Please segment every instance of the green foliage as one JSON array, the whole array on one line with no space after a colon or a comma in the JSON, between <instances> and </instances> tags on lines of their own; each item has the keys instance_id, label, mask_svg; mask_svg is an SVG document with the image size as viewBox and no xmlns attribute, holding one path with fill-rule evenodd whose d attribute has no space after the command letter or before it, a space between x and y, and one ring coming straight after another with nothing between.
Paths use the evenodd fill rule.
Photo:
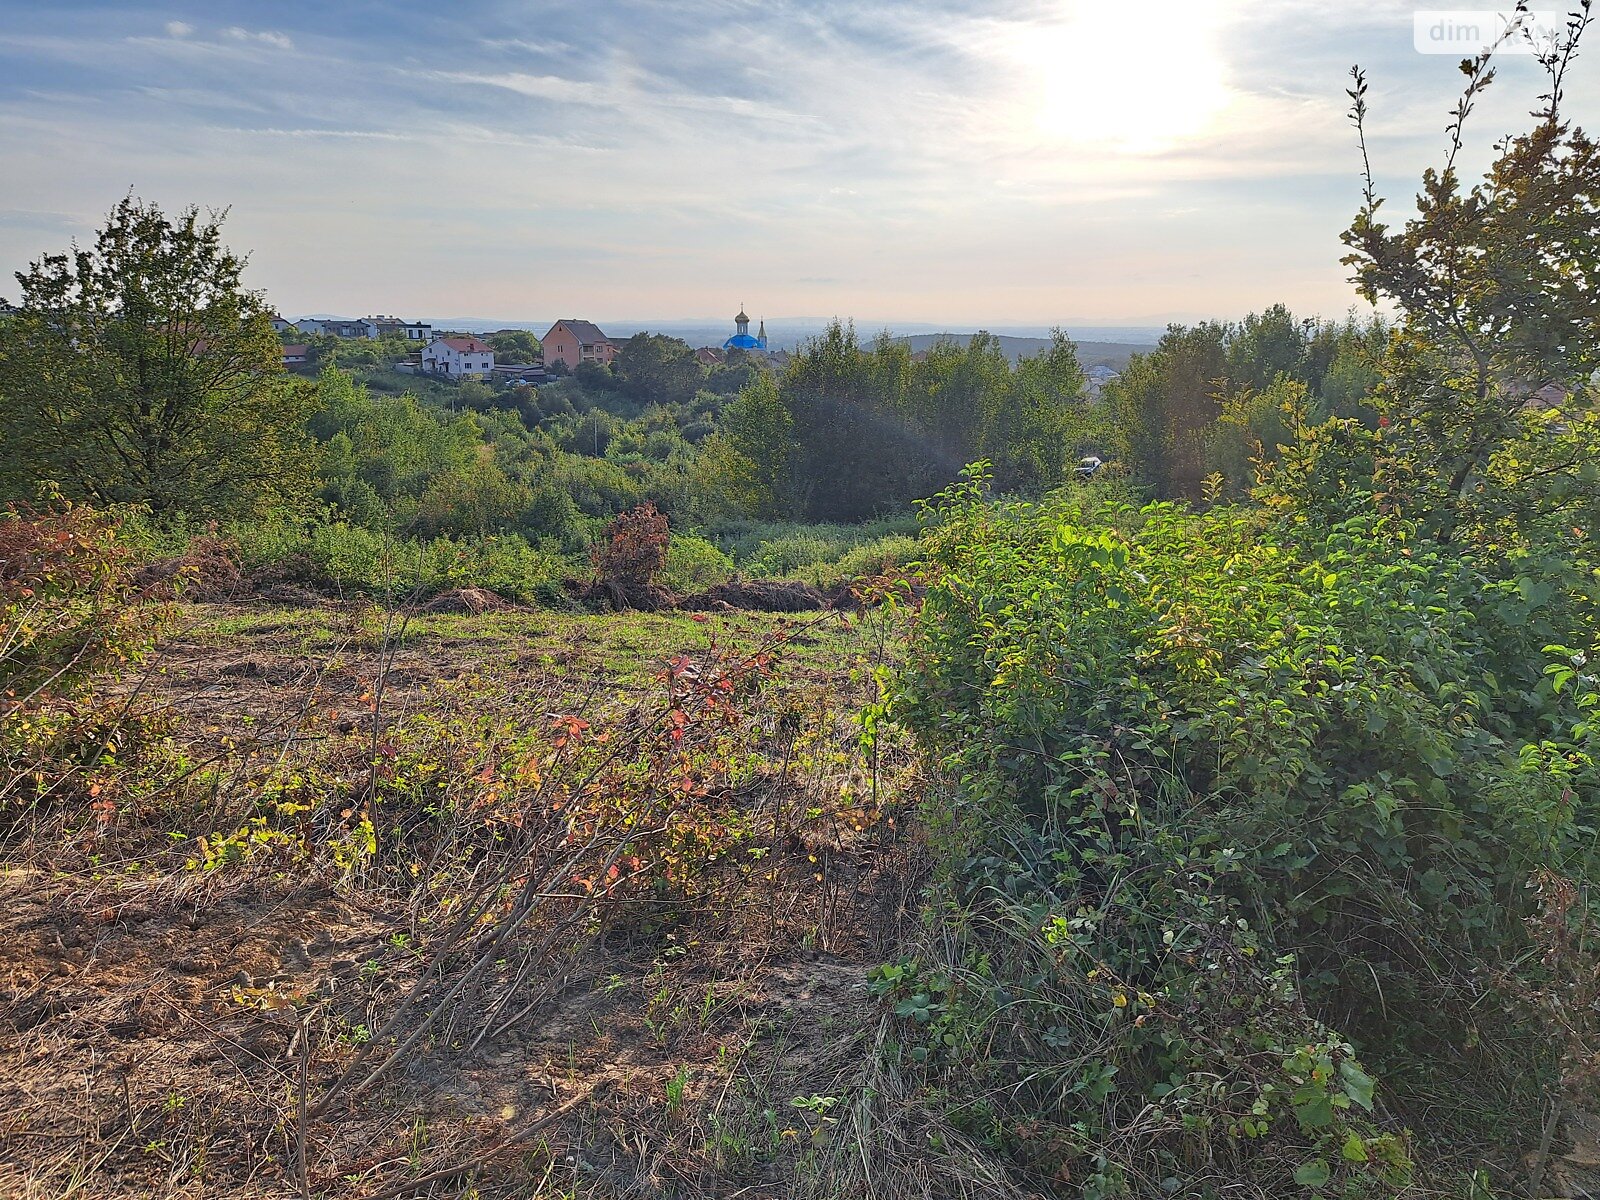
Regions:
<instances>
[{"instance_id":1,"label":"green foliage","mask_svg":"<svg viewBox=\"0 0 1600 1200\"><path fill-rule=\"evenodd\" d=\"M1493 75L1487 54L1463 63L1469 81L1457 109L1445 166L1425 171L1416 215L1394 231L1381 222L1369 165L1365 203L1344 237L1356 281L1368 300L1387 299L1403 316L1387 357L1378 405L1389 430L1386 452L1375 464L1374 491L1441 539L1469 542L1536 536L1543 518L1560 512L1563 523L1588 525L1600 511L1600 472L1595 463L1594 376L1600 365L1600 300L1590 282L1600 261L1594 230L1600 214L1600 146L1560 117L1561 73L1589 19L1585 3L1543 61L1552 78L1535 129L1497 144L1498 155L1481 182L1465 189L1455 167L1464 122ZM1366 82L1356 71L1351 117L1364 136Z\"/></svg>"},{"instance_id":2,"label":"green foliage","mask_svg":"<svg viewBox=\"0 0 1600 1200\"><path fill-rule=\"evenodd\" d=\"M852 329L836 323L797 354L781 377L757 376L724 412L716 435L705 445L694 480L703 518L737 515L851 522L903 508L953 479L962 463L986 451L995 457L1003 486L1027 492L1060 484L1085 449L1099 444L1100 422L1082 398L1084 376L1071 342L1057 332L1049 351L1012 369L993 337L974 337L967 346L941 345L915 363L905 345L884 337L864 348Z\"/></svg>"},{"instance_id":3,"label":"green foliage","mask_svg":"<svg viewBox=\"0 0 1600 1200\"><path fill-rule=\"evenodd\" d=\"M112 694L110 686L151 651L161 612L143 603L130 571L131 554L119 543L117 522L88 509L60 501L45 511L10 507L0 512L0 833L6 833L31 808L74 800L92 804L101 824L115 812L120 759L132 757L146 724L130 703Z\"/></svg>"},{"instance_id":4,"label":"green foliage","mask_svg":"<svg viewBox=\"0 0 1600 1200\"><path fill-rule=\"evenodd\" d=\"M835 565L838 577L846 579L895 573L921 558L921 544L917 538L904 535L891 535L872 540L855 547L840 557Z\"/></svg>"},{"instance_id":5,"label":"green foliage","mask_svg":"<svg viewBox=\"0 0 1600 1200\"><path fill-rule=\"evenodd\" d=\"M143 503L159 514L236 515L300 501L308 489L309 460L302 427L311 404L308 387L282 373L280 348L264 298L241 287L245 260L222 245L219 216L203 219L193 207L171 220L156 207L126 197L113 209L91 248L45 255L17 276L23 295L0 349L0 489L14 499L32 498L41 482L55 481L69 497L104 504Z\"/></svg>"},{"instance_id":6,"label":"green foliage","mask_svg":"<svg viewBox=\"0 0 1600 1200\"><path fill-rule=\"evenodd\" d=\"M1026 1169L1060 1156L1109 1178L1182 1176L1202 1163L1280 1195L1295 1183L1375 1196L1403 1189L1413 1154L1424 1164L1538 1142L1538 1088L1555 1078L1560 1061L1527 999L1541 972L1526 929L1537 871L1587 871L1596 778L1590 758L1548 747L1548 730L1579 726L1582 710L1542 676L1556 630L1587 643L1593 613L1583 571L1554 571L1555 556L1524 558L1517 579L1494 579L1399 519L1366 512L1325 527L1261 509L1116 508L1087 488L1029 506L986 503L981 475L944 495L923 546L933 578L892 712L912 729L949 792L927 806L946 858L940 960L889 989L901 1017L940 1036L928 1045L929 1087L1005 1100L982 1136Z\"/></svg>"},{"instance_id":7,"label":"green foliage","mask_svg":"<svg viewBox=\"0 0 1600 1200\"><path fill-rule=\"evenodd\" d=\"M674 532L670 537L659 581L669 590L682 594L696 592L725 581L734 574L734 562L713 544L701 537Z\"/></svg>"},{"instance_id":8,"label":"green foliage","mask_svg":"<svg viewBox=\"0 0 1600 1200\"><path fill-rule=\"evenodd\" d=\"M536 362L542 359L542 346L538 338L529 330L501 332L489 335L485 339L494 351L497 362L523 364Z\"/></svg>"},{"instance_id":9,"label":"green foliage","mask_svg":"<svg viewBox=\"0 0 1600 1200\"><path fill-rule=\"evenodd\" d=\"M1193 327L1172 325L1153 352L1137 356L1103 392L1116 456L1158 497L1200 499L1207 476L1219 473L1235 496L1250 484L1252 458L1270 460L1305 431L1311 421L1329 418L1357 418L1370 427L1376 422L1371 400L1379 382L1378 366L1389 331L1382 320L1333 322L1297 319L1281 304L1236 323L1209 322ZM1283 415L1286 401L1298 416L1286 422Z\"/></svg>"},{"instance_id":10,"label":"green foliage","mask_svg":"<svg viewBox=\"0 0 1600 1200\"><path fill-rule=\"evenodd\" d=\"M1266 467L1277 461L1283 451L1303 440L1310 415L1310 400L1306 385L1281 375L1261 391L1246 388L1224 399L1216 424L1209 431L1206 452L1206 466L1221 475L1235 496L1244 494L1254 480L1257 467Z\"/></svg>"},{"instance_id":11,"label":"green foliage","mask_svg":"<svg viewBox=\"0 0 1600 1200\"><path fill-rule=\"evenodd\" d=\"M511 599L532 602L554 595L572 566L558 543L532 543L518 535L410 538L337 520L300 521L277 519L258 522L235 522L223 526L221 532L235 545L242 567L314 587L394 599L428 595L449 588L482 586Z\"/></svg>"},{"instance_id":12,"label":"green foliage","mask_svg":"<svg viewBox=\"0 0 1600 1200\"><path fill-rule=\"evenodd\" d=\"M639 333L632 336L621 346L613 368L618 389L636 402L678 405L688 402L700 387L704 373L691 348L680 339L659 334Z\"/></svg>"},{"instance_id":13,"label":"green foliage","mask_svg":"<svg viewBox=\"0 0 1600 1200\"><path fill-rule=\"evenodd\" d=\"M706 527L706 536L728 555L741 573L757 577L793 577L824 585L842 578L881 573L886 566L898 566L917 558L916 518L908 514L855 525L736 521L715 523Z\"/></svg>"}]
</instances>

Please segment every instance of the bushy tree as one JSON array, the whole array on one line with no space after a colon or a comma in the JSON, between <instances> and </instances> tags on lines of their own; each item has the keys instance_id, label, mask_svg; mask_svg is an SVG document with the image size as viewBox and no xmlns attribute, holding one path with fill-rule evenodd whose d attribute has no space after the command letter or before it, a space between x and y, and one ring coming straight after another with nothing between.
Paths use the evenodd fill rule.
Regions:
<instances>
[{"instance_id":1,"label":"bushy tree","mask_svg":"<svg viewBox=\"0 0 1600 1200\"><path fill-rule=\"evenodd\" d=\"M528 330L500 332L489 336L485 339L494 351L497 361L522 364L535 362L542 358L542 346L537 337Z\"/></svg>"},{"instance_id":2,"label":"bushy tree","mask_svg":"<svg viewBox=\"0 0 1600 1200\"><path fill-rule=\"evenodd\" d=\"M1310 419L1309 391L1302 382L1281 375L1261 391L1247 387L1225 398L1217 421L1207 436L1206 464L1233 496L1245 495L1255 479L1257 468L1276 462L1284 449L1295 444Z\"/></svg>"},{"instance_id":3,"label":"bushy tree","mask_svg":"<svg viewBox=\"0 0 1600 1200\"><path fill-rule=\"evenodd\" d=\"M1469 80L1457 108L1443 167L1425 172L1416 215L1394 229L1378 219L1382 205L1367 167L1365 203L1344 237L1356 282L1368 300L1388 299L1401 310L1379 398L1385 427L1379 486L1387 501L1415 515L1433 535L1449 540L1474 539L1506 524L1525 531L1541 512L1590 522L1600 504L1600 475L1594 459L1594 379L1600 356L1600 147L1561 113L1565 75L1590 14L1586 0L1576 10L1566 36L1541 54L1551 82L1534 129L1500 142L1498 156L1482 180L1467 188L1456 166L1466 120L1494 72L1488 52L1463 64ZM1366 82L1356 70L1351 112L1365 151Z\"/></svg>"},{"instance_id":4,"label":"bushy tree","mask_svg":"<svg viewBox=\"0 0 1600 1200\"><path fill-rule=\"evenodd\" d=\"M43 480L55 480L69 497L147 504L159 514L225 515L251 512L300 499L310 488L310 453L303 426L312 401L307 384L285 377L265 298L241 284L245 260L221 243L221 213L204 217L192 206L171 219L156 206L129 197L116 204L91 246L43 256L18 276L22 300L0 349L0 486L11 497L30 495Z\"/></svg>"},{"instance_id":5,"label":"bushy tree","mask_svg":"<svg viewBox=\"0 0 1600 1200\"><path fill-rule=\"evenodd\" d=\"M677 338L642 332L630 337L621 347L613 367L618 389L636 402L673 405L685 403L692 398L701 385L705 374L688 344Z\"/></svg>"},{"instance_id":6,"label":"bushy tree","mask_svg":"<svg viewBox=\"0 0 1600 1200\"><path fill-rule=\"evenodd\" d=\"M1118 458L1158 497L1199 499L1208 475L1219 471L1234 483L1243 483L1242 465L1248 458L1248 447L1235 436L1241 427L1236 419L1221 428L1229 402L1247 394L1258 398L1281 380L1302 386L1311 417L1350 416L1376 426L1372 399L1379 377L1374 365L1386 342L1387 326L1379 317L1360 323L1352 317L1340 323L1312 319L1300 320L1280 304L1235 323L1210 322L1194 327L1172 325L1152 352L1137 355L1103 393ZM1229 460L1219 466L1218 453Z\"/></svg>"}]
</instances>

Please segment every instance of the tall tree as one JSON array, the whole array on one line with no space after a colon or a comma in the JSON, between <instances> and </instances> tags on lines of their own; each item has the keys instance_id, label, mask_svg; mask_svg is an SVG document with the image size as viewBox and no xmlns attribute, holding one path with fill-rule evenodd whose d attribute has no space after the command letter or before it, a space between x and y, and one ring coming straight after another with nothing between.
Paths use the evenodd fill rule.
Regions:
<instances>
[{"instance_id":1,"label":"tall tree","mask_svg":"<svg viewBox=\"0 0 1600 1200\"><path fill-rule=\"evenodd\" d=\"M1123 458L1164 498L1198 498L1206 471L1205 441L1221 410L1220 396L1227 391L1226 341L1229 327L1215 321L1191 327L1171 325L1155 350L1146 355L1135 355L1127 368L1106 393Z\"/></svg>"},{"instance_id":2,"label":"tall tree","mask_svg":"<svg viewBox=\"0 0 1600 1200\"><path fill-rule=\"evenodd\" d=\"M115 206L92 246L44 256L17 276L23 295L0 354L0 487L10 496L26 496L48 480L68 494L100 503L142 502L160 514L221 515L253 511L302 496L309 489L311 456L304 426L312 401L312 386L283 376L280 345L264 297L241 286L245 259L222 245L219 213L203 218L193 206L174 218L129 196Z\"/></svg>"},{"instance_id":3,"label":"tall tree","mask_svg":"<svg viewBox=\"0 0 1600 1200\"><path fill-rule=\"evenodd\" d=\"M1385 501L1403 507L1444 540L1466 540L1511 516L1522 526L1535 511L1600 514L1600 475L1594 460L1594 385L1600 354L1600 146L1564 119L1560 108L1566 71L1590 19L1590 0L1580 0L1563 35L1540 54L1551 84L1532 130L1498 143L1499 155L1481 182L1464 187L1456 166L1467 118L1494 74L1488 53L1462 63L1469 80L1454 113L1443 167L1426 170L1415 216L1393 229L1378 219L1381 205L1367 164L1365 202L1344 238L1355 281L1369 300L1388 299L1401 313L1378 398L1386 431ZM1366 82L1356 70L1351 111L1365 158Z\"/></svg>"},{"instance_id":4,"label":"tall tree","mask_svg":"<svg viewBox=\"0 0 1600 1200\"><path fill-rule=\"evenodd\" d=\"M701 385L704 373L688 344L679 338L641 332L632 336L623 343L613 368L619 389L638 403L679 404L689 401Z\"/></svg>"}]
</instances>

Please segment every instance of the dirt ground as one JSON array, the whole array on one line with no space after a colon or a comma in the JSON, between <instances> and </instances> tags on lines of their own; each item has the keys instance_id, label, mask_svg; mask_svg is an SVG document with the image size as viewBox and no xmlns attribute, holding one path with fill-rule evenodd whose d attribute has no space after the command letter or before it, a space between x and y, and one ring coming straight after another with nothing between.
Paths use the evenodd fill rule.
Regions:
<instances>
[{"instance_id":1,"label":"dirt ground","mask_svg":"<svg viewBox=\"0 0 1600 1200\"><path fill-rule=\"evenodd\" d=\"M773 847L767 874L671 920L604 919L569 933L511 938L470 970L414 898L324 869L287 869L271 856L227 870L196 870L139 847L11 862L0 874L0 1195L20 1197L787 1196L824 1193L830 1127L883 1020L865 975L913 921L921 863L916 836L892 821L824 846L792 835ZM382 615L196 609L168 639L147 677L125 687L168 704L194 754L221 740L266 744L314 704L333 733L358 734L373 718L373 681L381 679L388 721L423 712L454 682L485 677L495 705L650 690L668 648L767 638L787 617L559 617L525 614L419 618L402 636ZM859 634L804 629L788 648L796 675L813 686L846 679L867 660Z\"/></svg>"}]
</instances>

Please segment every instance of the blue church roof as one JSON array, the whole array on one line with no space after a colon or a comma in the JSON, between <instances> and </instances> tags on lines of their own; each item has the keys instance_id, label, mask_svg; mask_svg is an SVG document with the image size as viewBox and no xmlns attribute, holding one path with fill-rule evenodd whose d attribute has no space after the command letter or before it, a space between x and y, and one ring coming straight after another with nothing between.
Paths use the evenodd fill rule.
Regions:
<instances>
[{"instance_id":1,"label":"blue church roof","mask_svg":"<svg viewBox=\"0 0 1600 1200\"><path fill-rule=\"evenodd\" d=\"M763 321L757 336L751 336L748 331L749 319L742 306L735 319L737 332L723 343L723 349L761 350L765 352L767 345Z\"/></svg>"}]
</instances>

